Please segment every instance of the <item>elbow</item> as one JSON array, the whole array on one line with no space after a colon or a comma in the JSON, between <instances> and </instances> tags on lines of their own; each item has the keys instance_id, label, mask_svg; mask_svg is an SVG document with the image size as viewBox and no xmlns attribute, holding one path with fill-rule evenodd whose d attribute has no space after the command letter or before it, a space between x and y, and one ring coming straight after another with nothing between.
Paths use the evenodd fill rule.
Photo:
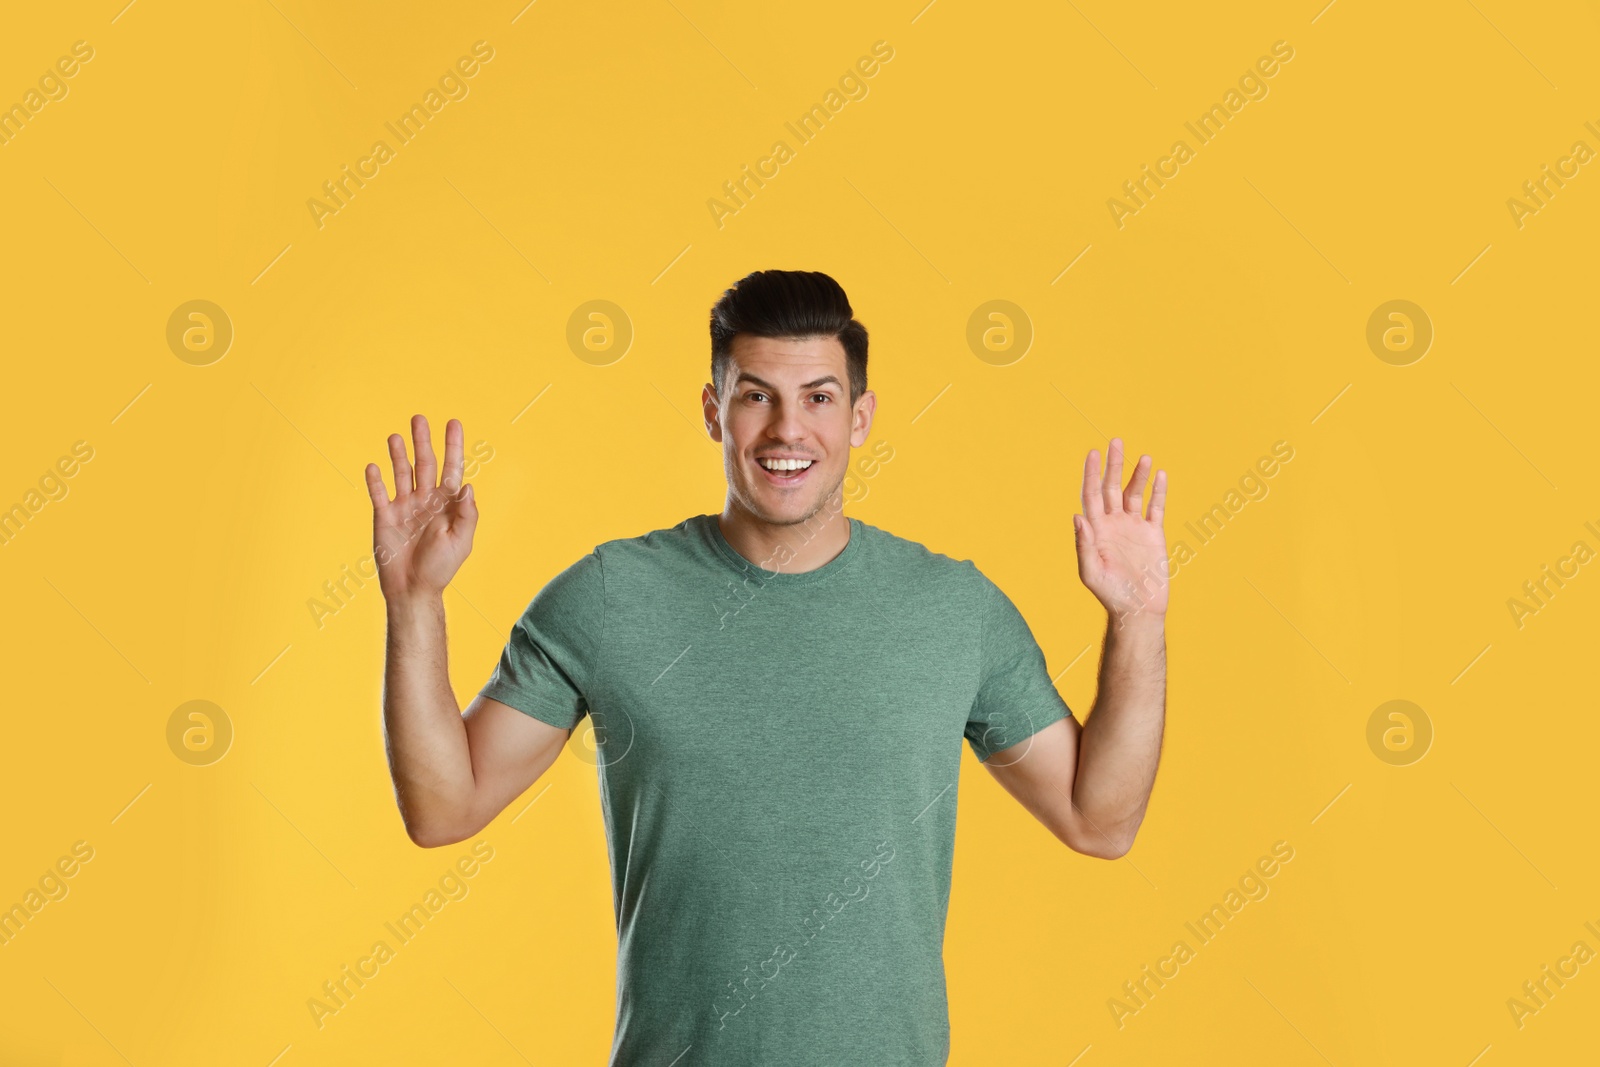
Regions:
<instances>
[{"instance_id":1,"label":"elbow","mask_svg":"<svg viewBox=\"0 0 1600 1067\"><path fill-rule=\"evenodd\" d=\"M470 796L462 797L424 796L396 789L397 807L406 835L415 846L430 849L456 844L476 834L488 821Z\"/></svg>"},{"instance_id":2,"label":"elbow","mask_svg":"<svg viewBox=\"0 0 1600 1067\"><path fill-rule=\"evenodd\" d=\"M1069 846L1081 854L1095 858L1107 860L1114 860L1122 858L1130 851L1132 844L1132 838L1123 841L1099 839L1093 842L1081 842Z\"/></svg>"},{"instance_id":3,"label":"elbow","mask_svg":"<svg viewBox=\"0 0 1600 1067\"><path fill-rule=\"evenodd\" d=\"M437 820L429 820L413 818L403 820L406 833L411 842L421 848L432 849L455 844L472 836L472 832L462 832L459 826Z\"/></svg>"},{"instance_id":4,"label":"elbow","mask_svg":"<svg viewBox=\"0 0 1600 1067\"><path fill-rule=\"evenodd\" d=\"M412 843L418 847L428 849L440 847L452 843L447 837L438 835L428 831L407 827L407 834Z\"/></svg>"},{"instance_id":5,"label":"elbow","mask_svg":"<svg viewBox=\"0 0 1600 1067\"><path fill-rule=\"evenodd\" d=\"M1075 828L1070 832L1057 835L1073 851L1089 857L1107 860L1115 860L1124 857L1132 848L1138 828L1137 824L1125 829L1112 829L1083 826Z\"/></svg>"},{"instance_id":6,"label":"elbow","mask_svg":"<svg viewBox=\"0 0 1600 1067\"><path fill-rule=\"evenodd\" d=\"M407 835L412 842L419 847L427 849L437 848L457 843L466 839L469 835L441 831L435 828L415 827L407 826Z\"/></svg>"}]
</instances>

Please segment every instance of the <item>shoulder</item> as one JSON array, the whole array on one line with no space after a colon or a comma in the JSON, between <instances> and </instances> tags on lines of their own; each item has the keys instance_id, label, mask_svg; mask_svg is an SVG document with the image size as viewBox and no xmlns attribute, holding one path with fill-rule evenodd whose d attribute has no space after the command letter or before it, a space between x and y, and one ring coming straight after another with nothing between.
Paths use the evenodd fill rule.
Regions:
<instances>
[{"instance_id":1,"label":"shoulder","mask_svg":"<svg viewBox=\"0 0 1600 1067\"><path fill-rule=\"evenodd\" d=\"M657 565L670 559L694 554L702 544L703 532L700 527L703 516L696 515L685 519L672 526L659 528L637 535L610 539L596 545L592 554L608 572L622 573L633 567Z\"/></svg>"},{"instance_id":2,"label":"shoulder","mask_svg":"<svg viewBox=\"0 0 1600 1067\"><path fill-rule=\"evenodd\" d=\"M950 591L982 598L993 585L971 559L956 557L936 551L917 541L897 535L856 519L880 563L890 569L900 572L896 577L939 584Z\"/></svg>"}]
</instances>

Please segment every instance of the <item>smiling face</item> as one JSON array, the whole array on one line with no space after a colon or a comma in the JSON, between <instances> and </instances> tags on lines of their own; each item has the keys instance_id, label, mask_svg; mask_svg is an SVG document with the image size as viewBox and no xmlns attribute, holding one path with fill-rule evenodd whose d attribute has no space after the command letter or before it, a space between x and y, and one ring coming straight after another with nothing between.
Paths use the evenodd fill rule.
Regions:
<instances>
[{"instance_id":1,"label":"smiling face","mask_svg":"<svg viewBox=\"0 0 1600 1067\"><path fill-rule=\"evenodd\" d=\"M710 383L703 388L703 410L712 439L722 443L730 504L766 524L784 526L806 522L840 493L853 447L861 446L869 434L876 396L868 389L851 405L846 355L843 346L833 337L769 338L740 334L734 338L720 398Z\"/></svg>"}]
</instances>

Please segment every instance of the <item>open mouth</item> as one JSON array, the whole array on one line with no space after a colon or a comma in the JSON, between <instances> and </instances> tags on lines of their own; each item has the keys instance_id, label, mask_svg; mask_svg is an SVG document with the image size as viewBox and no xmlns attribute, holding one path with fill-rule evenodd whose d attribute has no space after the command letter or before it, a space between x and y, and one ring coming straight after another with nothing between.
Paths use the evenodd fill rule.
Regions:
<instances>
[{"instance_id":1,"label":"open mouth","mask_svg":"<svg viewBox=\"0 0 1600 1067\"><path fill-rule=\"evenodd\" d=\"M809 459L787 459L768 457L757 458L757 464L763 471L765 477L771 484L786 487L797 485L804 481L809 471L814 465L814 461Z\"/></svg>"}]
</instances>

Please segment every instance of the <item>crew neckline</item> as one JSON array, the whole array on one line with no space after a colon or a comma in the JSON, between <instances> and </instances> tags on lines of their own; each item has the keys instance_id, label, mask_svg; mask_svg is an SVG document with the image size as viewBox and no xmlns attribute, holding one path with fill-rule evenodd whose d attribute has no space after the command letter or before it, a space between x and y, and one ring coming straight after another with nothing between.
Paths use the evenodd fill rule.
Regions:
<instances>
[{"instance_id":1,"label":"crew neckline","mask_svg":"<svg viewBox=\"0 0 1600 1067\"><path fill-rule=\"evenodd\" d=\"M850 536L842 550L834 557L822 566L803 572L774 571L755 564L741 555L727 540L720 528L719 514L705 514L700 517L702 527L715 551L742 574L755 574L761 581L788 585L805 584L823 580L846 569L860 553L860 545L863 540L863 524L852 516L845 516L849 524Z\"/></svg>"}]
</instances>

